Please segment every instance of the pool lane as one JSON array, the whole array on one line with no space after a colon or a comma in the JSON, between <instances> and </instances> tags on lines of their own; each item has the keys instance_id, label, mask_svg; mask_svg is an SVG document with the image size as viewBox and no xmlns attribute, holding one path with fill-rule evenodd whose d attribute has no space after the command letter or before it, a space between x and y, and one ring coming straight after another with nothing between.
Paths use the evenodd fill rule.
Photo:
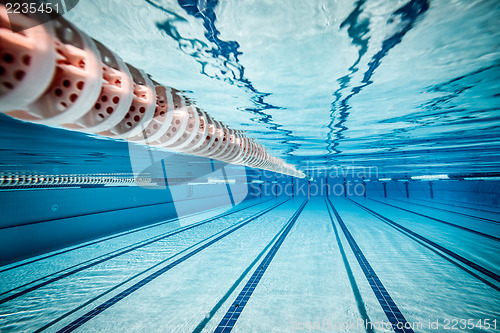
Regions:
<instances>
[{"instance_id":1,"label":"pool lane","mask_svg":"<svg viewBox=\"0 0 500 333\"><path fill-rule=\"evenodd\" d=\"M333 202L344 222L366 258L409 323L413 325L415 332L430 331L426 325L437 320L442 325L445 320L457 319L492 320L497 318L500 308L499 292L491 287L483 283L452 263L428 246L412 239L349 201L342 198L333 198ZM352 268L358 280L365 277L362 270ZM352 253L348 253L351 259L355 257ZM423 329L417 328L421 322Z\"/></svg>"},{"instance_id":2,"label":"pool lane","mask_svg":"<svg viewBox=\"0 0 500 333\"><path fill-rule=\"evenodd\" d=\"M238 209L234 209L203 219L208 214L201 214L183 220L183 226L180 226L177 219L171 220L151 226L141 228L135 231L131 231L115 236L108 237L101 240L91 242L86 246L82 245L72 249L65 250L44 256L44 259L29 262L24 265L20 264L14 265L12 269L7 268L0 275L3 290L0 294L0 305L15 298L66 277L132 251L188 230L217 220L263 203L259 202ZM81 261L92 250L90 259ZM55 270L59 265L64 265L64 269ZM76 262L73 266L67 266L72 262Z\"/></svg>"},{"instance_id":3,"label":"pool lane","mask_svg":"<svg viewBox=\"0 0 500 333\"><path fill-rule=\"evenodd\" d=\"M435 199L433 200L417 198L411 198L410 200L412 201L424 203L428 205L432 205L438 207L443 207L447 209L451 207L461 212L486 218L493 219L499 219L500 215L500 207L485 205L468 203L464 202L443 200Z\"/></svg>"},{"instance_id":4,"label":"pool lane","mask_svg":"<svg viewBox=\"0 0 500 333\"><path fill-rule=\"evenodd\" d=\"M6 303L0 307L1 331L32 331L61 316L68 315L45 330L50 332L65 328L69 323L90 316L68 330L88 331L213 332L284 229L287 222L297 211L303 200L295 199L272 210L241 228L234 230L242 220L281 201L275 200L178 234L170 238L117 257ZM347 272L323 198L312 198L296 221L259 282L232 331L237 332L341 331L365 332L359 299L370 321L375 324L387 319L339 224L337 228L356 286ZM446 319L495 319L500 311L500 298L497 291L458 267L430 246L395 229L348 200L341 198L331 199L357 246L411 326L439 320L442 325ZM389 208L397 215L404 212L369 200L360 200L364 204L371 201L384 216ZM419 216L407 213L405 224L424 225ZM170 256L168 260L146 273L136 276L146 267L158 264ZM231 230L235 231L212 243L214 239ZM434 222L440 229L453 227ZM454 227L454 230L472 236L476 236ZM376 332L387 332L392 330L377 329ZM127 280L114 290L108 290ZM415 332L430 331L416 328ZM92 300L107 291L101 298Z\"/></svg>"},{"instance_id":5,"label":"pool lane","mask_svg":"<svg viewBox=\"0 0 500 333\"><path fill-rule=\"evenodd\" d=\"M498 282L500 271L500 258L498 254L500 250L500 242L493 240L447 225L407 212L370 200L356 199L354 201L395 222L417 234L453 252L461 257L486 270L485 274Z\"/></svg>"},{"instance_id":6,"label":"pool lane","mask_svg":"<svg viewBox=\"0 0 500 333\"><path fill-rule=\"evenodd\" d=\"M162 234L179 230L184 226L211 219L222 217L265 203L261 200L251 200L240 205L235 209L224 207L184 217L181 225L178 219L172 219L106 237L45 254L8 265L0 267L0 300L13 293L22 290L53 277L60 275L72 269L76 269L84 265L89 264L110 255L154 238Z\"/></svg>"},{"instance_id":7,"label":"pool lane","mask_svg":"<svg viewBox=\"0 0 500 333\"><path fill-rule=\"evenodd\" d=\"M500 224L500 214L492 218L484 217L481 212L474 212L474 214L463 212L458 207L454 207L443 205L437 205L432 203L428 203L423 201L418 201L410 199L404 200L391 198L386 201L395 201L405 203L422 208L430 208L435 211L437 210L443 212L450 213L455 216L458 215L470 218L476 220L496 224Z\"/></svg>"},{"instance_id":8,"label":"pool lane","mask_svg":"<svg viewBox=\"0 0 500 333\"><path fill-rule=\"evenodd\" d=\"M470 232L480 235L484 237L500 241L500 223L470 217L462 215L454 214L451 212L444 211L437 208L431 208L412 203L399 200L379 200L370 198L370 200L384 204L388 206L398 208L401 210L405 211L442 223Z\"/></svg>"},{"instance_id":9,"label":"pool lane","mask_svg":"<svg viewBox=\"0 0 500 333\"><path fill-rule=\"evenodd\" d=\"M226 228L230 227L240 222L245 218L279 202L273 199L272 201L226 216L209 223L190 229L116 257L54 282L3 304L0 308L0 314L3 318L2 327L25 331L32 331L36 328L40 327L108 290L120 283L132 278L145 270L203 240ZM50 258L54 261L62 259L57 256Z\"/></svg>"},{"instance_id":10,"label":"pool lane","mask_svg":"<svg viewBox=\"0 0 500 333\"><path fill-rule=\"evenodd\" d=\"M340 331L357 332L366 332L362 324L363 318L360 314L335 236L323 198L311 198L263 276L237 321L232 332L336 332ZM376 309L370 306L367 310L369 318L373 321L379 321L386 318L371 291L362 295L369 304L376 304ZM231 304L229 301L223 311L219 311L203 332L213 332ZM366 280L358 282L365 284L363 289L370 288ZM232 297L232 302L239 292ZM343 328L347 325L348 329Z\"/></svg>"},{"instance_id":11,"label":"pool lane","mask_svg":"<svg viewBox=\"0 0 500 333\"><path fill-rule=\"evenodd\" d=\"M122 295L118 293L108 300L113 303L111 307L101 300L58 323L51 329L64 329L61 331L71 331L69 324L76 324L76 331L86 332L109 331L172 331L187 332L192 331L239 275L283 226L289 216L297 210L296 202L288 201L277 209L272 210L215 242L181 263L165 270L160 268L161 274L157 274L145 284L141 283L142 278L127 287ZM85 321L86 316L93 318L80 326L81 320ZM121 300L114 301L115 296ZM99 310L104 306L104 311Z\"/></svg>"},{"instance_id":12,"label":"pool lane","mask_svg":"<svg viewBox=\"0 0 500 333\"><path fill-rule=\"evenodd\" d=\"M229 333L234 327L240 315L259 283L270 264L292 228L309 200L306 198L299 208L289 220L285 228L281 233L262 261L228 309L225 315L218 325L214 332L217 333Z\"/></svg>"},{"instance_id":13,"label":"pool lane","mask_svg":"<svg viewBox=\"0 0 500 333\"><path fill-rule=\"evenodd\" d=\"M387 317L395 333L413 333L412 325L408 323L401 311L387 291L383 284L361 250L341 217L329 198L326 199L326 200L334 214L336 220L344 234L363 272Z\"/></svg>"}]
</instances>

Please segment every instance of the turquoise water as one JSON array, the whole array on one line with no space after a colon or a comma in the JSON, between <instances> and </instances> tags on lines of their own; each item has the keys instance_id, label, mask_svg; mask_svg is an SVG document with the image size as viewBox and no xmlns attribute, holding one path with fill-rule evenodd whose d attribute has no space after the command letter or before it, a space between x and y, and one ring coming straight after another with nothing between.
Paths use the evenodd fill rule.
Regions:
<instances>
[{"instance_id":1,"label":"turquoise water","mask_svg":"<svg viewBox=\"0 0 500 333\"><path fill-rule=\"evenodd\" d=\"M182 90L204 110L235 128L242 128L275 154L305 170L314 167L327 168L333 165L352 164L376 167L386 175L497 172L499 159L500 54L499 39L500 6L498 1L315 1L256 1L244 2L216 1L116 0L103 2L87 0L80 3L67 17L80 28L115 51L127 61L153 75L156 80Z\"/></svg>"},{"instance_id":2,"label":"turquoise water","mask_svg":"<svg viewBox=\"0 0 500 333\"><path fill-rule=\"evenodd\" d=\"M23 122L0 115L0 332L349 332L500 332L500 109L500 1L359 0L355 1L83 0L64 17L162 84L177 88L203 110L233 128L245 130L250 137L315 179L295 179L211 160L156 150L122 141ZM141 172L156 179L145 186L134 178Z\"/></svg>"},{"instance_id":3,"label":"turquoise water","mask_svg":"<svg viewBox=\"0 0 500 333\"><path fill-rule=\"evenodd\" d=\"M422 199L404 203L396 199L354 199L313 197L306 205L287 233L286 227L305 198L254 200L240 204L232 214L211 221L206 219L225 211L221 209L191 216L180 223L174 219L72 246L4 266L0 271L1 286L0 291L2 331L11 332L41 331L56 332L219 332L225 316L239 303L242 309L230 326L236 332L498 332L499 309L498 283L459 261L365 210L371 209L419 236L445 247L454 254L471 261L495 274L499 274L498 246L499 226L476 218L498 218L498 212L482 213L475 207L455 209L455 213L422 206ZM389 294L395 305L390 307L403 315L410 330L392 328L382 302ZM249 284L256 286L245 305L238 297ZM456 228L456 224L498 237L493 239ZM368 276L356 257L362 253L372 271ZM375 292L371 280L374 276L385 293L381 299ZM409 211L427 214L454 224L445 225ZM248 282L262 270L261 279L255 283ZM474 214L475 218L457 215L456 212ZM359 247L354 252L348 234ZM277 249L274 256L268 259L273 249ZM411 210L403 212L394 206Z\"/></svg>"}]
</instances>

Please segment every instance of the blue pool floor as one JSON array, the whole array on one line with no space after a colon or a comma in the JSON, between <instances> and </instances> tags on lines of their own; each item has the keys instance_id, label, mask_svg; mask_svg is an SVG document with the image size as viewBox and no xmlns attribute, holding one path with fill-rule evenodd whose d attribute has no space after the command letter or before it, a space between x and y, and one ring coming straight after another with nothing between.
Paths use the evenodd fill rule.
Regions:
<instances>
[{"instance_id":1,"label":"blue pool floor","mask_svg":"<svg viewBox=\"0 0 500 333\"><path fill-rule=\"evenodd\" d=\"M328 198L314 197L308 201L304 198L257 200L247 201L228 211L224 208L193 215L180 221L170 220L35 257L0 268L0 326L2 332L36 331L123 332L307 332L392 332L393 328L377 324L389 322L388 313L400 313L415 332L440 332L448 321L465 319L497 321L497 328L476 331L499 332L500 284L496 278L500 273L499 247L500 213L496 208L447 202L417 200ZM437 321L442 326L437 330L431 329L429 325ZM393 305L385 307L388 295ZM367 319L373 326L362 324Z\"/></svg>"}]
</instances>

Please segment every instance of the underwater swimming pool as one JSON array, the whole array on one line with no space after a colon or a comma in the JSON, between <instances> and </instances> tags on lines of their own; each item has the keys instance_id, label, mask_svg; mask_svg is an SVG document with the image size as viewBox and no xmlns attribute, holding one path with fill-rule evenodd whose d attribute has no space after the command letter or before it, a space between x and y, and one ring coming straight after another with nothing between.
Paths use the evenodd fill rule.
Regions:
<instances>
[{"instance_id":1,"label":"underwater swimming pool","mask_svg":"<svg viewBox=\"0 0 500 333\"><path fill-rule=\"evenodd\" d=\"M233 330L241 332L282 331L323 331L380 332L393 330L388 315L393 314L414 331L440 331L455 324L463 327L463 322L453 323L464 318L482 326L484 331L493 332L498 313L498 243L500 231L497 212L481 212L477 207L461 208L451 212L430 206L422 200L353 199L313 197L309 200L305 198L255 199L240 205L235 209L207 219L203 214L194 215L182 226L174 219L84 243L4 266L2 270L2 314L5 331L164 331L192 332Z\"/></svg>"},{"instance_id":2,"label":"underwater swimming pool","mask_svg":"<svg viewBox=\"0 0 500 333\"><path fill-rule=\"evenodd\" d=\"M496 1L365 0L331 1L108 0L63 1L65 15L29 29L14 31L27 20L8 13L8 1L0 7L0 207L0 332L404 332L500 332L500 110L500 4ZM55 68L47 77L31 63L39 61L32 49L55 49L48 63ZM96 84L92 95L89 82Z\"/></svg>"}]
</instances>

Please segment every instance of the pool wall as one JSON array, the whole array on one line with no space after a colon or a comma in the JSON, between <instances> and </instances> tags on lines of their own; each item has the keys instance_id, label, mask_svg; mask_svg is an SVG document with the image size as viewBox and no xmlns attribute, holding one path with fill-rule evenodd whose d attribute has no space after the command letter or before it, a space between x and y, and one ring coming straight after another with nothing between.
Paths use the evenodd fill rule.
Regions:
<instances>
[{"instance_id":1,"label":"pool wall","mask_svg":"<svg viewBox=\"0 0 500 333\"><path fill-rule=\"evenodd\" d=\"M0 232L0 264L5 264L101 237L170 219L206 211L218 207L230 208L245 200L258 199L272 199L313 196L387 198L403 199L407 198L443 201L464 202L474 204L496 206L500 201L500 181L455 181L457 180L364 182L358 179L350 180L320 177L312 181L285 176L269 172L263 172L241 167L242 177L246 174L248 187L234 186L227 184L182 185L167 186L162 189L150 189L137 186L54 188L40 189L0 190L0 207L3 213ZM232 198L245 198L236 201Z\"/></svg>"},{"instance_id":2,"label":"pool wall","mask_svg":"<svg viewBox=\"0 0 500 333\"><path fill-rule=\"evenodd\" d=\"M447 200L493 206L497 206L500 201L500 181L496 181L470 180L466 181L452 180L440 180L436 181L410 181L406 182L396 181L392 181L386 182L386 196L384 193L384 182L366 182L366 189L367 197L409 198L433 199L446 201Z\"/></svg>"},{"instance_id":3,"label":"pool wall","mask_svg":"<svg viewBox=\"0 0 500 333\"><path fill-rule=\"evenodd\" d=\"M231 186L231 198L228 194L228 186L224 184L207 184L195 186L186 184L166 187L162 189L149 189L136 186L124 186L108 187L102 186L50 188L41 188L6 190L0 190L0 207L2 214L0 225L0 265L97 238L165 220L200 212L223 206L231 207L231 201L238 197L247 199L247 190L239 186Z\"/></svg>"}]
</instances>

